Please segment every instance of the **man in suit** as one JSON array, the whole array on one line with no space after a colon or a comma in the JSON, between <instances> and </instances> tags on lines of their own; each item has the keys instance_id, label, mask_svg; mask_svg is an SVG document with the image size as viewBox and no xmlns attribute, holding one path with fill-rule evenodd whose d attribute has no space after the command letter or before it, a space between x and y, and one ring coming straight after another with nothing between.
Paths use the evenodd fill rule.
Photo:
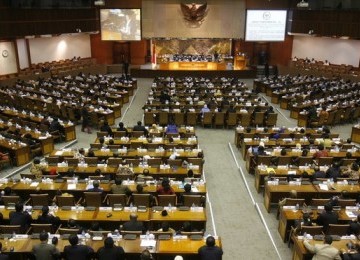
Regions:
<instances>
[{"instance_id":1,"label":"man in suit","mask_svg":"<svg viewBox=\"0 0 360 260\"><path fill-rule=\"evenodd\" d=\"M120 178L115 178L115 185L114 183L111 187L111 192L114 194L126 194L128 196L132 195L131 194L131 190L126 185L122 185L122 179Z\"/></svg>"},{"instance_id":2,"label":"man in suit","mask_svg":"<svg viewBox=\"0 0 360 260\"><path fill-rule=\"evenodd\" d=\"M139 121L136 123L138 124L133 127L133 131L143 131L145 136L149 135L148 134L148 130L145 128L146 127L142 125L141 121Z\"/></svg>"},{"instance_id":3,"label":"man in suit","mask_svg":"<svg viewBox=\"0 0 360 260\"><path fill-rule=\"evenodd\" d=\"M22 233L25 233L32 221L32 217L30 216L28 212L24 212L23 209L23 204L19 202L17 204L16 202L15 209L16 211L11 212L10 211L9 218L10 225L20 225Z\"/></svg>"},{"instance_id":4,"label":"man in suit","mask_svg":"<svg viewBox=\"0 0 360 260\"><path fill-rule=\"evenodd\" d=\"M324 240L324 244L319 244L311 245L306 238L303 242L305 244L304 245L310 252L314 254L313 258L311 259L316 260L328 260L332 259L337 260L341 260L340 254L339 250L332 246L331 247L332 241L332 237L327 235Z\"/></svg>"},{"instance_id":5,"label":"man in suit","mask_svg":"<svg viewBox=\"0 0 360 260\"><path fill-rule=\"evenodd\" d=\"M43 260L49 260L58 259L60 255L60 253L58 249L57 249L55 245L47 243L48 239L48 233L44 232L40 233L40 244L34 245L32 251L36 259Z\"/></svg>"},{"instance_id":6,"label":"man in suit","mask_svg":"<svg viewBox=\"0 0 360 260\"><path fill-rule=\"evenodd\" d=\"M98 250L97 255L98 253L98 259L101 260L121 260L125 259L125 254L124 249L120 246L114 246L114 242L112 238L111 237L107 237L104 241L104 247L102 247Z\"/></svg>"},{"instance_id":7,"label":"man in suit","mask_svg":"<svg viewBox=\"0 0 360 260\"><path fill-rule=\"evenodd\" d=\"M213 236L209 236L206 240L206 245L203 246L198 249L198 253L200 257L201 260L221 260L222 258L223 252L221 248L215 245L215 239Z\"/></svg>"},{"instance_id":8,"label":"man in suit","mask_svg":"<svg viewBox=\"0 0 360 260\"><path fill-rule=\"evenodd\" d=\"M100 188L100 182L98 180L94 180L93 183L93 188L88 189L87 192L101 192L102 194L103 190L103 189Z\"/></svg>"},{"instance_id":9,"label":"man in suit","mask_svg":"<svg viewBox=\"0 0 360 260\"><path fill-rule=\"evenodd\" d=\"M335 212L333 212L333 206L329 203L328 203L324 206L324 210L319 216L318 214L317 223L318 225L323 226L324 232L326 232L328 228L329 224L337 224L338 222L338 214Z\"/></svg>"},{"instance_id":10,"label":"man in suit","mask_svg":"<svg viewBox=\"0 0 360 260\"><path fill-rule=\"evenodd\" d=\"M64 255L65 259L70 260L75 260L73 259L80 260L85 260L89 259L89 256L94 253L93 249L91 247L84 245L78 245L79 240L77 235L73 234L69 236L69 239L70 245L65 246L64 249Z\"/></svg>"},{"instance_id":11,"label":"man in suit","mask_svg":"<svg viewBox=\"0 0 360 260\"><path fill-rule=\"evenodd\" d=\"M54 230L58 227L60 223L60 219L59 218L54 216L50 214L49 213L49 208L46 204L42 209L42 214L38 216L37 223L40 224L50 224L53 226Z\"/></svg>"},{"instance_id":12,"label":"man in suit","mask_svg":"<svg viewBox=\"0 0 360 260\"><path fill-rule=\"evenodd\" d=\"M123 226L122 230L127 231L142 231L144 234L145 228L142 222L138 221L137 222L138 215L135 213L131 213L130 216L130 221L124 223Z\"/></svg>"}]
</instances>

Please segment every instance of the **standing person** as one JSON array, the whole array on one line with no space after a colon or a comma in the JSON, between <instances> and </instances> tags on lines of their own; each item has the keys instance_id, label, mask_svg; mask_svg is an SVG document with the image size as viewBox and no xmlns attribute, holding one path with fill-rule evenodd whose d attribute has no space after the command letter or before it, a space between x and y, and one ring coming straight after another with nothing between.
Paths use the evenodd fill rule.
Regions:
<instances>
[{"instance_id":1,"label":"standing person","mask_svg":"<svg viewBox=\"0 0 360 260\"><path fill-rule=\"evenodd\" d=\"M85 105L82 107L81 114L83 119L82 122L82 127L81 131L83 132L87 131L87 133L91 134L90 119L90 115L88 110L87 105Z\"/></svg>"},{"instance_id":2,"label":"standing person","mask_svg":"<svg viewBox=\"0 0 360 260\"><path fill-rule=\"evenodd\" d=\"M213 236L209 236L206 240L206 245L203 246L199 248L198 253L200 257L201 260L221 260L222 258L223 252L221 248L215 245L215 239Z\"/></svg>"},{"instance_id":3,"label":"standing person","mask_svg":"<svg viewBox=\"0 0 360 260\"><path fill-rule=\"evenodd\" d=\"M339 250L332 246L331 245L333 240L331 236L327 235L324 240L324 244L319 244L311 245L308 241L307 239L304 239L303 243L306 248L312 253L314 254L313 258L311 259L315 260L319 260L321 259L325 260L327 259L331 260L332 259L341 260L340 254Z\"/></svg>"},{"instance_id":4,"label":"standing person","mask_svg":"<svg viewBox=\"0 0 360 260\"><path fill-rule=\"evenodd\" d=\"M57 249L55 245L47 243L48 239L48 233L44 232L43 232L41 233L40 234L40 244L37 244L33 246L32 252L35 257L35 259L40 260L50 260L59 259L60 253L58 249Z\"/></svg>"},{"instance_id":5,"label":"standing person","mask_svg":"<svg viewBox=\"0 0 360 260\"><path fill-rule=\"evenodd\" d=\"M69 236L69 240L70 244L64 247L64 256L66 260L85 260L89 259L89 256L94 253L93 249L91 247L84 245L80 245L78 244L79 240L77 234L73 234Z\"/></svg>"},{"instance_id":6,"label":"standing person","mask_svg":"<svg viewBox=\"0 0 360 260\"><path fill-rule=\"evenodd\" d=\"M98 252L97 250L98 258L100 260L124 260L125 258L125 254L124 249L120 246L116 246L114 245L114 241L111 237L107 237L104 241L104 247L99 248Z\"/></svg>"}]
</instances>

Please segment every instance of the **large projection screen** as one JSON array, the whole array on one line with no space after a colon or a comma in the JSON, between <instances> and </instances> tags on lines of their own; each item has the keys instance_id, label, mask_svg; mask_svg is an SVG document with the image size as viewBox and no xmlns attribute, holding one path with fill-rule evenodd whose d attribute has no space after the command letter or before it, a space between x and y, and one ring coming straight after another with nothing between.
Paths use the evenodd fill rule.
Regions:
<instances>
[{"instance_id":1,"label":"large projection screen","mask_svg":"<svg viewBox=\"0 0 360 260\"><path fill-rule=\"evenodd\" d=\"M285 37L286 24L287 12L286 10L247 10L246 15L245 40L248 41L284 41Z\"/></svg>"},{"instance_id":2,"label":"large projection screen","mask_svg":"<svg viewBox=\"0 0 360 260\"><path fill-rule=\"evenodd\" d=\"M102 40L118 40L137 41L141 40L141 9L101 9L100 12L101 32L101 36Z\"/></svg>"}]
</instances>

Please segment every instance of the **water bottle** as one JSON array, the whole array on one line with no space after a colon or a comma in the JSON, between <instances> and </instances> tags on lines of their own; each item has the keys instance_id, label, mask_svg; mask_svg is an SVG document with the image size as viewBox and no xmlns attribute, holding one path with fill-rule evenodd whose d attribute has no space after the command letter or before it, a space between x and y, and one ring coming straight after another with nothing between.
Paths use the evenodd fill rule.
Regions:
<instances>
[{"instance_id":1,"label":"water bottle","mask_svg":"<svg viewBox=\"0 0 360 260\"><path fill-rule=\"evenodd\" d=\"M149 240L149 237L150 233L147 229L146 236L146 240Z\"/></svg>"},{"instance_id":2,"label":"water bottle","mask_svg":"<svg viewBox=\"0 0 360 260\"><path fill-rule=\"evenodd\" d=\"M298 210L299 210L299 204L297 202L295 209Z\"/></svg>"}]
</instances>

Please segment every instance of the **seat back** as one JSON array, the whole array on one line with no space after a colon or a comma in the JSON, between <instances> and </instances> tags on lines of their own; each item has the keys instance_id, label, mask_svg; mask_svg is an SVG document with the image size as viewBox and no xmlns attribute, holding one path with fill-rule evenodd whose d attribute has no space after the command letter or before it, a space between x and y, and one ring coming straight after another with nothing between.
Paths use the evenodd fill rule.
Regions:
<instances>
[{"instance_id":1,"label":"seat back","mask_svg":"<svg viewBox=\"0 0 360 260\"><path fill-rule=\"evenodd\" d=\"M55 232L61 235L70 235L75 234L75 235L79 233L80 230L78 229L63 228L59 227L61 228L58 228L57 232Z\"/></svg>"},{"instance_id":2,"label":"seat back","mask_svg":"<svg viewBox=\"0 0 360 260\"><path fill-rule=\"evenodd\" d=\"M154 113L152 112L144 112L144 125L149 126L155 123Z\"/></svg>"},{"instance_id":3,"label":"seat back","mask_svg":"<svg viewBox=\"0 0 360 260\"><path fill-rule=\"evenodd\" d=\"M167 112L159 112L159 125L164 126L168 124L169 120L168 121L169 115L169 113Z\"/></svg>"},{"instance_id":4,"label":"seat back","mask_svg":"<svg viewBox=\"0 0 360 260\"><path fill-rule=\"evenodd\" d=\"M17 234L21 234L21 226L19 225L0 225L0 233L3 234L11 234L15 233Z\"/></svg>"},{"instance_id":5,"label":"seat back","mask_svg":"<svg viewBox=\"0 0 360 260\"><path fill-rule=\"evenodd\" d=\"M35 174L21 173L20 172L20 176L23 180L23 178L33 179L32 180L36 179L36 175Z\"/></svg>"},{"instance_id":6,"label":"seat back","mask_svg":"<svg viewBox=\"0 0 360 260\"><path fill-rule=\"evenodd\" d=\"M126 136L126 132L124 131L113 131L114 138L118 138L125 137Z\"/></svg>"},{"instance_id":7,"label":"seat back","mask_svg":"<svg viewBox=\"0 0 360 260\"><path fill-rule=\"evenodd\" d=\"M312 236L317 235L319 235L323 234L323 226L302 226L300 231L301 232L299 233L303 235L304 233L309 234Z\"/></svg>"},{"instance_id":8,"label":"seat back","mask_svg":"<svg viewBox=\"0 0 360 260\"><path fill-rule=\"evenodd\" d=\"M192 205L199 206L205 206L205 197L201 195L183 195L183 202L184 206L186 206L191 207Z\"/></svg>"},{"instance_id":9,"label":"seat back","mask_svg":"<svg viewBox=\"0 0 360 260\"><path fill-rule=\"evenodd\" d=\"M225 113L223 112L216 112L214 116L214 123L215 127L220 126L224 127L225 119Z\"/></svg>"},{"instance_id":10,"label":"seat back","mask_svg":"<svg viewBox=\"0 0 360 260\"><path fill-rule=\"evenodd\" d=\"M236 126L237 122L237 113L233 112L229 113L228 112L226 123L228 128L231 127Z\"/></svg>"},{"instance_id":11,"label":"seat back","mask_svg":"<svg viewBox=\"0 0 360 260\"><path fill-rule=\"evenodd\" d=\"M66 160L69 166L75 166L76 167L78 165L79 161L79 159L77 158L67 158Z\"/></svg>"},{"instance_id":12,"label":"seat back","mask_svg":"<svg viewBox=\"0 0 360 260\"><path fill-rule=\"evenodd\" d=\"M90 166L96 166L98 162L98 157L85 157L84 159L85 163L86 163Z\"/></svg>"},{"instance_id":13,"label":"seat back","mask_svg":"<svg viewBox=\"0 0 360 260\"><path fill-rule=\"evenodd\" d=\"M177 205L177 197L174 193L174 195L158 195L157 198L158 206L168 206L170 204L173 206Z\"/></svg>"},{"instance_id":14,"label":"seat back","mask_svg":"<svg viewBox=\"0 0 360 260\"><path fill-rule=\"evenodd\" d=\"M330 199L320 199L312 198L311 203L310 201L310 206L314 207L323 206L327 204L328 202L329 204Z\"/></svg>"},{"instance_id":15,"label":"seat back","mask_svg":"<svg viewBox=\"0 0 360 260\"><path fill-rule=\"evenodd\" d=\"M327 232L328 235L335 235L342 236L347 235L350 225L348 224L329 224L329 226Z\"/></svg>"},{"instance_id":16,"label":"seat back","mask_svg":"<svg viewBox=\"0 0 360 260\"><path fill-rule=\"evenodd\" d=\"M108 134L108 132L103 132L99 131L101 132L97 132L97 136L98 138L101 137L106 137Z\"/></svg>"},{"instance_id":17,"label":"seat back","mask_svg":"<svg viewBox=\"0 0 360 260\"><path fill-rule=\"evenodd\" d=\"M66 195L60 195L56 196L56 202L59 207L68 206L74 206L75 204L75 200L73 196L71 194L70 196Z\"/></svg>"},{"instance_id":18,"label":"seat back","mask_svg":"<svg viewBox=\"0 0 360 260\"><path fill-rule=\"evenodd\" d=\"M102 193L100 192L84 192L84 196L86 203L87 206L96 207L100 207L102 202Z\"/></svg>"},{"instance_id":19,"label":"seat back","mask_svg":"<svg viewBox=\"0 0 360 260\"><path fill-rule=\"evenodd\" d=\"M204 126L209 125L211 126L213 122L213 113L211 112L205 112L203 115L202 125Z\"/></svg>"},{"instance_id":20,"label":"seat back","mask_svg":"<svg viewBox=\"0 0 360 260\"><path fill-rule=\"evenodd\" d=\"M49 157L51 156L45 158L46 162L47 160L48 165L57 165L59 162L59 157Z\"/></svg>"},{"instance_id":21,"label":"seat back","mask_svg":"<svg viewBox=\"0 0 360 260\"><path fill-rule=\"evenodd\" d=\"M277 122L277 118L278 114L276 113L269 113L266 121L266 126L275 126Z\"/></svg>"},{"instance_id":22,"label":"seat back","mask_svg":"<svg viewBox=\"0 0 360 260\"><path fill-rule=\"evenodd\" d=\"M132 137L137 138L143 136L144 136L144 131L132 131L131 135L132 133Z\"/></svg>"},{"instance_id":23,"label":"seat back","mask_svg":"<svg viewBox=\"0 0 360 260\"><path fill-rule=\"evenodd\" d=\"M339 199L338 201L338 205L343 208L343 207L350 206L355 206L356 204L356 200L354 199Z\"/></svg>"},{"instance_id":24,"label":"seat back","mask_svg":"<svg viewBox=\"0 0 360 260\"><path fill-rule=\"evenodd\" d=\"M174 123L178 126L184 125L185 123L185 114L183 113L174 113Z\"/></svg>"},{"instance_id":25,"label":"seat back","mask_svg":"<svg viewBox=\"0 0 360 260\"><path fill-rule=\"evenodd\" d=\"M118 164L121 164L123 160L122 158L109 158L107 162L108 166L112 166L116 167L120 165Z\"/></svg>"},{"instance_id":26,"label":"seat back","mask_svg":"<svg viewBox=\"0 0 360 260\"><path fill-rule=\"evenodd\" d=\"M114 204L120 204L124 206L127 205L127 196L124 194L108 194L107 197L107 202L109 206L114 207Z\"/></svg>"},{"instance_id":27,"label":"seat back","mask_svg":"<svg viewBox=\"0 0 360 260\"><path fill-rule=\"evenodd\" d=\"M265 112L255 112L254 120L253 124L256 125L262 126L264 124L264 120Z\"/></svg>"},{"instance_id":28,"label":"seat back","mask_svg":"<svg viewBox=\"0 0 360 260\"><path fill-rule=\"evenodd\" d=\"M186 115L186 124L191 126L195 126L197 123L197 113L195 112L187 112Z\"/></svg>"},{"instance_id":29,"label":"seat back","mask_svg":"<svg viewBox=\"0 0 360 260\"><path fill-rule=\"evenodd\" d=\"M31 202L32 206L40 206L49 205L49 195L47 194L30 194Z\"/></svg>"},{"instance_id":30,"label":"seat back","mask_svg":"<svg viewBox=\"0 0 360 260\"><path fill-rule=\"evenodd\" d=\"M331 165L333 161L333 157L321 157L319 158L318 159L318 165L320 166Z\"/></svg>"},{"instance_id":31,"label":"seat back","mask_svg":"<svg viewBox=\"0 0 360 260\"><path fill-rule=\"evenodd\" d=\"M153 166L157 167L161 165L159 164L162 164L162 159L160 158L151 158L147 160L147 162L149 166Z\"/></svg>"},{"instance_id":32,"label":"seat back","mask_svg":"<svg viewBox=\"0 0 360 260\"><path fill-rule=\"evenodd\" d=\"M20 197L18 196L2 196L3 201L5 206L8 206L10 204L15 204L20 201Z\"/></svg>"},{"instance_id":33,"label":"seat back","mask_svg":"<svg viewBox=\"0 0 360 260\"><path fill-rule=\"evenodd\" d=\"M49 233L53 233L52 224L31 224L31 232L34 233L39 233L44 232Z\"/></svg>"},{"instance_id":34,"label":"seat back","mask_svg":"<svg viewBox=\"0 0 360 260\"><path fill-rule=\"evenodd\" d=\"M133 194L132 197L133 205L136 206L143 206L150 207L150 194Z\"/></svg>"},{"instance_id":35,"label":"seat back","mask_svg":"<svg viewBox=\"0 0 360 260\"><path fill-rule=\"evenodd\" d=\"M251 122L251 117L250 113L242 113L240 117L240 125L244 127L250 126Z\"/></svg>"},{"instance_id":36,"label":"seat back","mask_svg":"<svg viewBox=\"0 0 360 260\"><path fill-rule=\"evenodd\" d=\"M288 206L294 206L298 204L299 205L303 205L305 200L306 199L299 199L287 198L285 204L283 205Z\"/></svg>"}]
</instances>

